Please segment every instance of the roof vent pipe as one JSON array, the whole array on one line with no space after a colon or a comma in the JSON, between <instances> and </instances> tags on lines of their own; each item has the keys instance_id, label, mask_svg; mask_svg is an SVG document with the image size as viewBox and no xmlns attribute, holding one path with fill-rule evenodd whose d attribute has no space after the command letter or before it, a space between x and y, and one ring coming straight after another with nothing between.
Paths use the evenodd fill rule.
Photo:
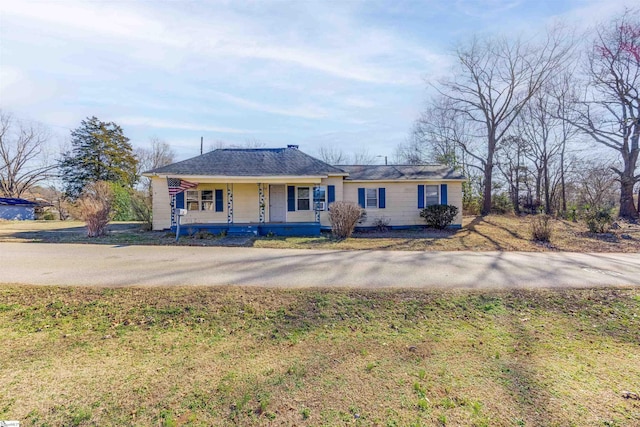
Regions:
<instances>
[{"instance_id":1,"label":"roof vent pipe","mask_svg":"<svg viewBox=\"0 0 640 427\"><path fill-rule=\"evenodd\" d=\"M298 149L299 147L299 145L295 145L289 144L291 145L287 145L287 148L294 149Z\"/></svg>"}]
</instances>

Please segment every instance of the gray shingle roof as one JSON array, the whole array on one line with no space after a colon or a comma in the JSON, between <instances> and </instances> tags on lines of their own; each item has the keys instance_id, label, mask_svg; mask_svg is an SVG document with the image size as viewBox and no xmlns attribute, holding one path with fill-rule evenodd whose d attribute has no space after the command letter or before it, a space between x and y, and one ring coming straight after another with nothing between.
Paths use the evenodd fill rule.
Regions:
<instances>
[{"instance_id":1,"label":"gray shingle roof","mask_svg":"<svg viewBox=\"0 0 640 427\"><path fill-rule=\"evenodd\" d=\"M0 198L0 205L17 206L38 206L38 203L24 199L18 198Z\"/></svg>"},{"instance_id":2,"label":"gray shingle roof","mask_svg":"<svg viewBox=\"0 0 640 427\"><path fill-rule=\"evenodd\" d=\"M465 179L463 175L452 168L441 165L342 165L336 166L350 174L345 180L432 180L443 179L460 180Z\"/></svg>"},{"instance_id":3,"label":"gray shingle roof","mask_svg":"<svg viewBox=\"0 0 640 427\"><path fill-rule=\"evenodd\" d=\"M323 162L304 153L295 148L289 148L251 149L218 149L193 158L144 172L150 174L189 175L240 176L314 176L332 174L345 174L342 170Z\"/></svg>"}]
</instances>

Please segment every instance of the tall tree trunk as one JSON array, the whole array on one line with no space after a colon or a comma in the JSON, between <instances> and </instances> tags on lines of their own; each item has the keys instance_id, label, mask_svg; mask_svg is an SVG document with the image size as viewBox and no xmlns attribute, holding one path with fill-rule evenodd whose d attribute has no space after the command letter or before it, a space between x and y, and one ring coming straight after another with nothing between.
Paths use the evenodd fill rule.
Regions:
<instances>
[{"instance_id":1,"label":"tall tree trunk","mask_svg":"<svg viewBox=\"0 0 640 427\"><path fill-rule=\"evenodd\" d=\"M494 162L496 141L495 140L495 128L489 132L487 156L487 159L484 170L484 193L482 215L487 215L491 213L492 203L492 179Z\"/></svg>"},{"instance_id":2,"label":"tall tree trunk","mask_svg":"<svg viewBox=\"0 0 640 427\"><path fill-rule=\"evenodd\" d=\"M567 142L563 141L560 160L561 188L561 194L562 210L563 214L566 214L567 210L566 196L565 173L565 151L566 143Z\"/></svg>"},{"instance_id":3,"label":"tall tree trunk","mask_svg":"<svg viewBox=\"0 0 640 427\"><path fill-rule=\"evenodd\" d=\"M486 215L490 214L492 205L492 174L493 164L494 163L490 162L485 165L484 176L484 183L483 202L482 215Z\"/></svg>"},{"instance_id":4,"label":"tall tree trunk","mask_svg":"<svg viewBox=\"0 0 640 427\"><path fill-rule=\"evenodd\" d=\"M620 210L619 215L621 218L634 219L638 219L639 215L635 205L633 195L635 184L636 183L634 174L639 152L636 141L636 147L628 152L626 140L621 152L624 163L624 170L618 172L620 176L621 189L620 196Z\"/></svg>"},{"instance_id":5,"label":"tall tree trunk","mask_svg":"<svg viewBox=\"0 0 640 427\"><path fill-rule=\"evenodd\" d=\"M541 167L537 167L536 174L536 189L535 187L536 201L537 203L541 203L542 199L542 181L543 171Z\"/></svg>"},{"instance_id":6,"label":"tall tree trunk","mask_svg":"<svg viewBox=\"0 0 640 427\"><path fill-rule=\"evenodd\" d=\"M545 212L547 215L551 214L551 204L550 189L549 178L548 163L548 159L545 158L544 166L543 170L544 178L544 184L545 206Z\"/></svg>"}]
</instances>

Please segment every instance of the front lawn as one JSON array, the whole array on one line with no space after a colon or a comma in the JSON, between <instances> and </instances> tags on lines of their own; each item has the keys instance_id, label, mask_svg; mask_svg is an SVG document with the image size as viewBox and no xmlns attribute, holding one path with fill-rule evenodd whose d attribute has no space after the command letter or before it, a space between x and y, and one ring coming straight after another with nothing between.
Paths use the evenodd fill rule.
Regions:
<instances>
[{"instance_id":1,"label":"front lawn","mask_svg":"<svg viewBox=\"0 0 640 427\"><path fill-rule=\"evenodd\" d=\"M314 425L408 426L413 425L513 426L640 426L640 401L623 397L623 391L640 392L640 289L608 289L483 292L324 290L279 290L255 288L82 288L5 285L0 290L0 420L17 419L24 425L167 425Z\"/></svg>"},{"instance_id":2,"label":"front lawn","mask_svg":"<svg viewBox=\"0 0 640 427\"><path fill-rule=\"evenodd\" d=\"M80 243L143 245L235 246L271 248L358 250L365 249L373 250L496 251L560 251L583 252L640 252L640 225L620 222L620 227L604 234L589 233L584 223L559 220L552 220L553 233L549 244L531 241L531 216L518 217L509 215L491 215L483 217L464 217L462 229L457 231L417 230L355 233L351 238L335 241L328 232L316 237L287 237L277 236L253 238L226 238L205 233L196 233L192 236L181 237L179 242L175 243L175 235L169 232L140 232L140 223L110 223L110 234L99 238L86 238L82 222L38 221L0 221L0 241L11 242Z\"/></svg>"}]
</instances>

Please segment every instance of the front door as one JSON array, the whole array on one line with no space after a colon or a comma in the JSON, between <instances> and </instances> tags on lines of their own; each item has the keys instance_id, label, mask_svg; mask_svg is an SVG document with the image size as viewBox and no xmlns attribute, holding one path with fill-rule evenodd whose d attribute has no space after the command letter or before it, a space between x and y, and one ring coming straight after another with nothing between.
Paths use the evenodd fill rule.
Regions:
<instances>
[{"instance_id":1,"label":"front door","mask_svg":"<svg viewBox=\"0 0 640 427\"><path fill-rule=\"evenodd\" d=\"M269 212L270 222L286 222L286 194L284 185L269 185Z\"/></svg>"}]
</instances>

